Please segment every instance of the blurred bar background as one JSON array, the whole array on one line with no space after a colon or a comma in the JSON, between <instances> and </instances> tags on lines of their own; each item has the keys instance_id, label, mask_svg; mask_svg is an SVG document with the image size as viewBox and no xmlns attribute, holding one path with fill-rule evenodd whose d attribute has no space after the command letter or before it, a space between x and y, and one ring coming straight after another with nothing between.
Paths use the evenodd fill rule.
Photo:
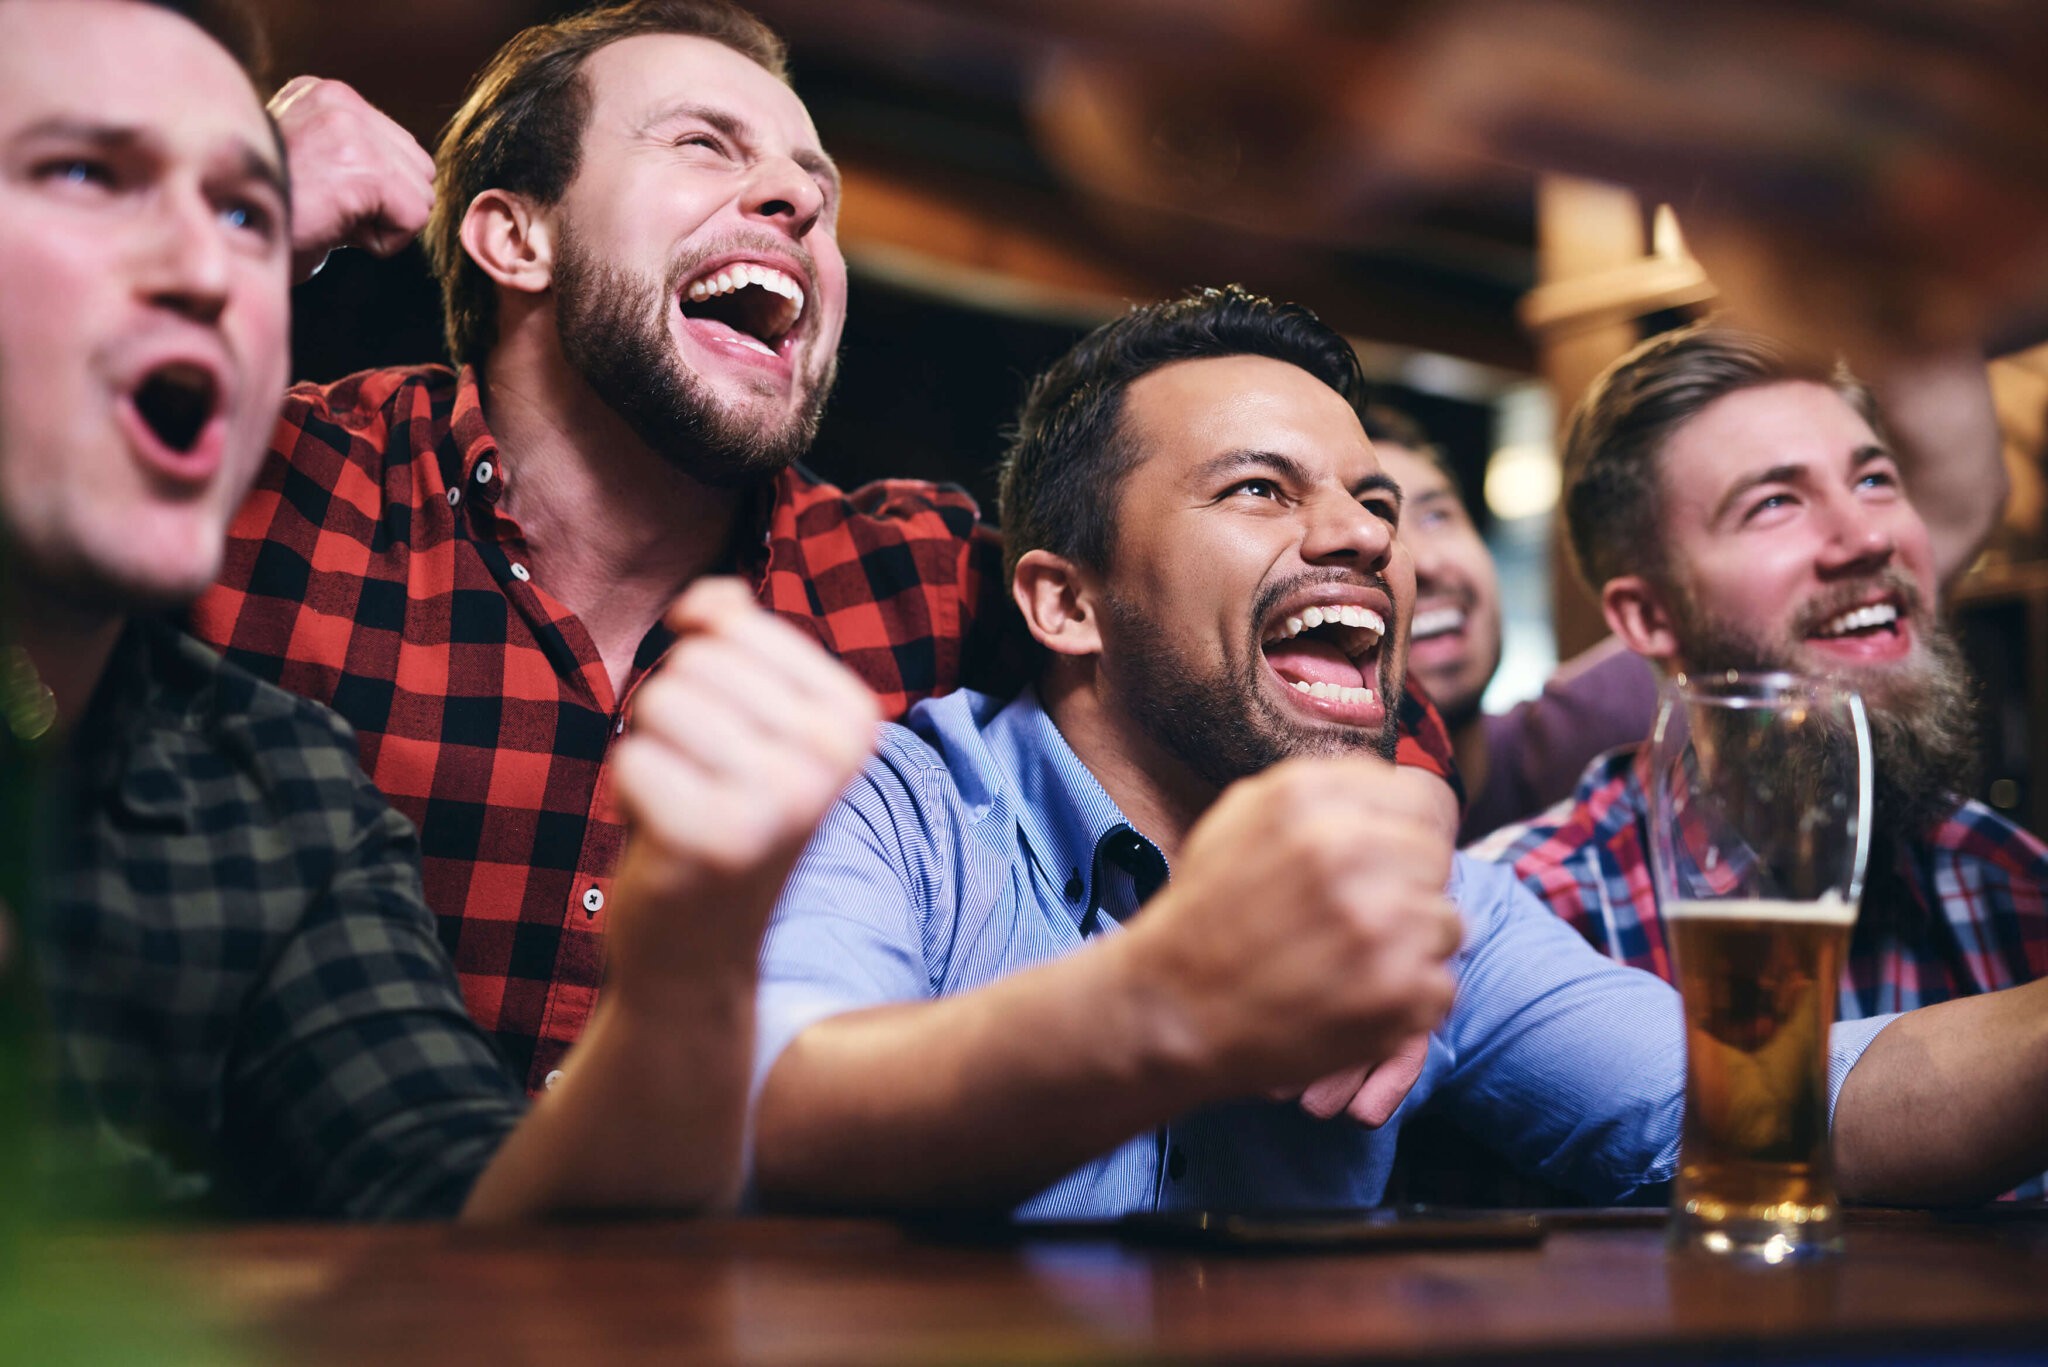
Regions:
<instances>
[{"instance_id":1,"label":"blurred bar background","mask_svg":"<svg viewBox=\"0 0 2048 1367\"><path fill-rule=\"evenodd\" d=\"M890 474L955 480L994 508L989 470L1027 377L1085 330L1134 302L1228 280L1308 304L1353 338L1382 398L1416 416L1446 450L1502 566L1509 653L1488 702L1501 707L1539 688L1552 663L1596 639L1600 622L1555 552L1555 426L1596 373L1640 338L1719 307L1800 347L1847 354L1856 366L1971 339L1988 348L2014 488L1998 538L1956 600L1986 691L1986 798L2041 834L2048 819L2048 492L2042 474L2048 410L2048 8L2025 0L1727 0L1715 6L1618 0L962 0L759 0L752 7L790 39L796 84L848 181L840 234L853 274L840 386L808 465L842 484ZM279 78L305 72L346 79L430 146L477 65L517 28L574 7L523 0L360 0L345 7L262 0ZM441 355L438 300L416 248L389 263L342 255L297 298L296 374L309 379Z\"/></svg>"}]
</instances>

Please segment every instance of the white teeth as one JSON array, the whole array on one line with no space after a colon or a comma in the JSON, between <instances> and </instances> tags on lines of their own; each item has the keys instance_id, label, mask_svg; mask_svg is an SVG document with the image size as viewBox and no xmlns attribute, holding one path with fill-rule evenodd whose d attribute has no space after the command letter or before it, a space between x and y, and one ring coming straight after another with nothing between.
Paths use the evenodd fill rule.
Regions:
<instances>
[{"instance_id":1,"label":"white teeth","mask_svg":"<svg viewBox=\"0 0 2048 1367\"><path fill-rule=\"evenodd\" d=\"M1893 604L1881 603L1870 605L1844 613L1830 620L1821 627L1819 634L1826 636L1836 636L1895 623L1898 618L1898 610Z\"/></svg>"},{"instance_id":2,"label":"white teeth","mask_svg":"<svg viewBox=\"0 0 2048 1367\"><path fill-rule=\"evenodd\" d=\"M699 302L749 286L761 288L790 301L795 306L789 318L791 327L802 312L806 301L802 287L782 270L755 263L740 263L719 272L716 276L698 280L688 287L687 296L692 302Z\"/></svg>"},{"instance_id":3,"label":"white teeth","mask_svg":"<svg viewBox=\"0 0 2048 1367\"><path fill-rule=\"evenodd\" d=\"M1384 619L1372 609L1351 605L1332 605L1306 608L1299 616L1291 616L1286 619L1278 639L1291 639L1303 631L1326 625L1336 625L1369 630L1380 636L1385 636Z\"/></svg>"},{"instance_id":4,"label":"white teeth","mask_svg":"<svg viewBox=\"0 0 2048 1367\"><path fill-rule=\"evenodd\" d=\"M1373 701L1375 695L1373 689L1362 687L1345 687L1332 685L1319 681L1312 684L1305 681L1297 680L1292 683L1296 690L1316 699L1348 705L1364 705Z\"/></svg>"},{"instance_id":5,"label":"white teeth","mask_svg":"<svg viewBox=\"0 0 2048 1367\"><path fill-rule=\"evenodd\" d=\"M1419 640L1461 629L1467 618L1463 610L1453 607L1440 607L1417 612L1413 620L1411 635L1413 639Z\"/></svg>"}]
</instances>

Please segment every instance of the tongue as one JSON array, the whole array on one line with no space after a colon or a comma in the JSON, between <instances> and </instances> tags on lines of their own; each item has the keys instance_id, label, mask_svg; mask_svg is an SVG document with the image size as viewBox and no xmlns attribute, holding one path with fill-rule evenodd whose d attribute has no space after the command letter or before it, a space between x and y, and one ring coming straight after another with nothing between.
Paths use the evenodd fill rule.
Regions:
<instances>
[{"instance_id":1,"label":"tongue","mask_svg":"<svg viewBox=\"0 0 2048 1367\"><path fill-rule=\"evenodd\" d=\"M1269 645L1265 653L1270 665L1281 678L1291 684L1297 682L1355 688L1368 686L1364 675L1345 653L1330 643L1300 638Z\"/></svg>"}]
</instances>

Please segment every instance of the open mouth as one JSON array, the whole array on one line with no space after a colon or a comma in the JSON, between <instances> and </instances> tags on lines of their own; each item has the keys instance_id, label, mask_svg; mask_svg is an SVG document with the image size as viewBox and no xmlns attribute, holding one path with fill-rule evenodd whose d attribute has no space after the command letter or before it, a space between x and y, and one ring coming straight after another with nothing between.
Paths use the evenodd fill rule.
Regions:
<instances>
[{"instance_id":1,"label":"open mouth","mask_svg":"<svg viewBox=\"0 0 2048 1367\"><path fill-rule=\"evenodd\" d=\"M210 368L191 361L173 361L146 372L130 397L136 414L149 433L168 452L179 456L192 454L221 406L221 391L218 378Z\"/></svg>"},{"instance_id":2,"label":"open mouth","mask_svg":"<svg viewBox=\"0 0 2048 1367\"><path fill-rule=\"evenodd\" d=\"M784 271L760 263L740 262L727 265L694 281L682 291L680 306L684 318L716 332L718 336L769 357L781 356L783 343L791 336L804 311L806 300L802 287Z\"/></svg>"},{"instance_id":3,"label":"open mouth","mask_svg":"<svg viewBox=\"0 0 2048 1367\"><path fill-rule=\"evenodd\" d=\"M1354 604L1326 603L1294 610L1273 625L1261 645L1269 666L1284 684L1312 699L1344 708L1370 707L1379 701L1373 682L1377 672L1379 646L1385 637L1386 625L1379 611Z\"/></svg>"},{"instance_id":4,"label":"open mouth","mask_svg":"<svg viewBox=\"0 0 2048 1367\"><path fill-rule=\"evenodd\" d=\"M1813 639L1822 640L1860 639L1881 637L1894 638L1899 635L1901 615L1897 604L1888 601L1864 605L1838 614L1824 621L1807 634Z\"/></svg>"}]
</instances>

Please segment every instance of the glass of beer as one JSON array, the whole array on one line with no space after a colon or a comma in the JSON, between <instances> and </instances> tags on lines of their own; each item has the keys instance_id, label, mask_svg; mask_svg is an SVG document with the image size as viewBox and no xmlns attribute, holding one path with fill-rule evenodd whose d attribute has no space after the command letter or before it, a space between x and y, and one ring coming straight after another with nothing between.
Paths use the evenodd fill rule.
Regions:
<instances>
[{"instance_id":1,"label":"glass of beer","mask_svg":"<svg viewBox=\"0 0 2048 1367\"><path fill-rule=\"evenodd\" d=\"M1845 686L1791 674L1730 671L1675 679L1667 684L1649 755L1650 858L1653 881L1673 952L1687 1025L1686 1103L1671 1228L1672 1246L1774 1263L1821 1255L1841 1247L1830 1138L1827 1051L1843 958L1856 916L1868 851L1872 798L1871 745L1861 698Z\"/></svg>"}]
</instances>

